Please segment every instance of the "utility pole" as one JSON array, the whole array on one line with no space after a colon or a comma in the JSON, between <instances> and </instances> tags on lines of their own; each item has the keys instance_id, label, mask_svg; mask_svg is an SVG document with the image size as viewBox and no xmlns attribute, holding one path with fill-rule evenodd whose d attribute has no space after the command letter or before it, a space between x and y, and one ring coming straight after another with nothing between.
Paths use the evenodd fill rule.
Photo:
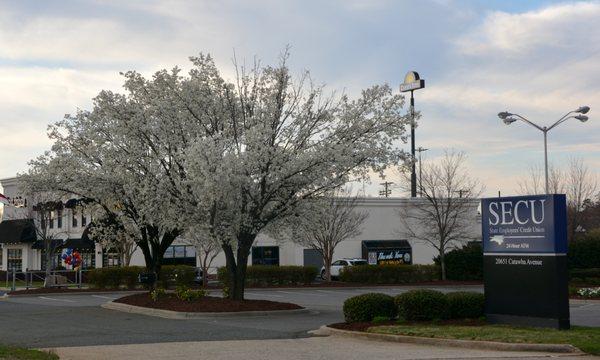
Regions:
<instances>
[{"instance_id":1,"label":"utility pole","mask_svg":"<svg viewBox=\"0 0 600 360\"><path fill-rule=\"evenodd\" d=\"M467 194L471 191L467 189L461 189L459 190L454 191L454 192L459 194L459 198L462 198L463 196L463 194Z\"/></svg>"},{"instance_id":2,"label":"utility pole","mask_svg":"<svg viewBox=\"0 0 600 360\"><path fill-rule=\"evenodd\" d=\"M414 100L413 91L425 87L425 83L424 79L420 79L419 74L414 71L409 71L405 76L404 83L400 85L400 92L406 92L410 91L411 95L410 102L411 130L411 149L412 161L411 184L411 197L417 197L417 186L415 146L415 121Z\"/></svg>"},{"instance_id":3,"label":"utility pole","mask_svg":"<svg viewBox=\"0 0 600 360\"><path fill-rule=\"evenodd\" d=\"M382 183L379 184L381 185L385 188L384 189L379 191L379 195L388 198L391 194L392 193L391 186L395 183L386 181Z\"/></svg>"}]
</instances>

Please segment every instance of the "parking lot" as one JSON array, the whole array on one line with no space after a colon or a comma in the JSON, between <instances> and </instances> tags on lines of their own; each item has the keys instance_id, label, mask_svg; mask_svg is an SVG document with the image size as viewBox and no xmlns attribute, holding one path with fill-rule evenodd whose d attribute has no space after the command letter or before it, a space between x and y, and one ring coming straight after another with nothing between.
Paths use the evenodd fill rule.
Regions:
<instances>
[{"instance_id":1,"label":"parking lot","mask_svg":"<svg viewBox=\"0 0 600 360\"><path fill-rule=\"evenodd\" d=\"M274 315L257 317L243 316L210 319L172 320L119 312L100 308L101 304L120 297L122 293L15 296L0 301L0 328L2 332L0 338L2 343L36 347L84 346L95 345L157 343L162 342L284 339L308 337L307 331L315 329L325 324L343 321L341 309L345 298L369 292L380 292L393 295L409 290L414 287L403 286L399 287L297 289L248 289L245 296L249 299L261 299L296 303L312 310L307 314ZM572 323L578 325L600 326L600 303L573 302L571 306ZM463 290L482 291L480 286L431 287L445 292Z\"/></svg>"}]
</instances>

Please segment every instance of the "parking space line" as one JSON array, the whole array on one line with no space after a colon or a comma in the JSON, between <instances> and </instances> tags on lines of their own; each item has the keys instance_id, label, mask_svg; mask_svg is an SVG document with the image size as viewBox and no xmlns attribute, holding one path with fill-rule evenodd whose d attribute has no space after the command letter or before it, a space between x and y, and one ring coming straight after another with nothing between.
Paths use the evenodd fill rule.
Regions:
<instances>
[{"instance_id":1,"label":"parking space line","mask_svg":"<svg viewBox=\"0 0 600 360\"><path fill-rule=\"evenodd\" d=\"M118 299L116 298L110 297L98 295L90 295L93 297L104 299L113 300Z\"/></svg>"},{"instance_id":2,"label":"parking space line","mask_svg":"<svg viewBox=\"0 0 600 360\"><path fill-rule=\"evenodd\" d=\"M49 300L58 301L69 302L73 303L77 301L66 299L59 299L47 297L39 296L40 299Z\"/></svg>"},{"instance_id":3,"label":"parking space line","mask_svg":"<svg viewBox=\"0 0 600 360\"><path fill-rule=\"evenodd\" d=\"M245 294L253 296L273 297L279 297L281 298L285 296L272 294L269 292L261 293L245 292Z\"/></svg>"},{"instance_id":4,"label":"parking space line","mask_svg":"<svg viewBox=\"0 0 600 360\"><path fill-rule=\"evenodd\" d=\"M317 292L329 294L341 294L352 295L356 294L355 292L341 291L323 290L316 290Z\"/></svg>"}]
</instances>

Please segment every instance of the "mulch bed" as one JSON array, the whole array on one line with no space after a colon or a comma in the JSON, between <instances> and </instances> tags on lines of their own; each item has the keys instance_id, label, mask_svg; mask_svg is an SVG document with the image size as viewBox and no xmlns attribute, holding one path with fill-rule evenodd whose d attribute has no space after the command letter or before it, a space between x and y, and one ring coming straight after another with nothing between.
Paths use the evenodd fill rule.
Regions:
<instances>
[{"instance_id":1,"label":"mulch bed","mask_svg":"<svg viewBox=\"0 0 600 360\"><path fill-rule=\"evenodd\" d=\"M118 298L115 302L131 305L159 309L183 312L225 312L258 311L289 310L302 309L302 307L296 304L270 301L266 300L232 300L218 297L206 296L194 301L190 302L180 300L173 294L168 294L154 302L148 293L141 293Z\"/></svg>"},{"instance_id":2,"label":"mulch bed","mask_svg":"<svg viewBox=\"0 0 600 360\"><path fill-rule=\"evenodd\" d=\"M485 320L477 319L455 319L451 320L446 320L438 321L434 323L428 322L409 322L399 323L396 321L389 321L376 323L368 322L346 323L335 323L326 326L342 330L365 332L369 328L375 326L398 325L421 325L434 324L440 326L448 325L471 326L481 326L487 324Z\"/></svg>"}]
</instances>

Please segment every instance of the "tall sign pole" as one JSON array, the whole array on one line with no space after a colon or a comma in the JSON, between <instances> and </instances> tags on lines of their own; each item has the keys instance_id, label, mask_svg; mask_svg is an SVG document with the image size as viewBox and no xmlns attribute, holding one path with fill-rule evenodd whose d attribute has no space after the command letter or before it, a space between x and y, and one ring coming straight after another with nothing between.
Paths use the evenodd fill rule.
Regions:
<instances>
[{"instance_id":1,"label":"tall sign pole","mask_svg":"<svg viewBox=\"0 0 600 360\"><path fill-rule=\"evenodd\" d=\"M405 76L404 83L400 85L400 92L406 92L410 91L411 96L410 101L411 129L411 152L412 160L411 183L411 197L416 198L417 194L416 157L415 152L416 148L415 139L415 122L414 99L414 95L413 97L414 90L425 88L425 83L424 79L420 79L419 74L414 71L409 71Z\"/></svg>"}]
</instances>

